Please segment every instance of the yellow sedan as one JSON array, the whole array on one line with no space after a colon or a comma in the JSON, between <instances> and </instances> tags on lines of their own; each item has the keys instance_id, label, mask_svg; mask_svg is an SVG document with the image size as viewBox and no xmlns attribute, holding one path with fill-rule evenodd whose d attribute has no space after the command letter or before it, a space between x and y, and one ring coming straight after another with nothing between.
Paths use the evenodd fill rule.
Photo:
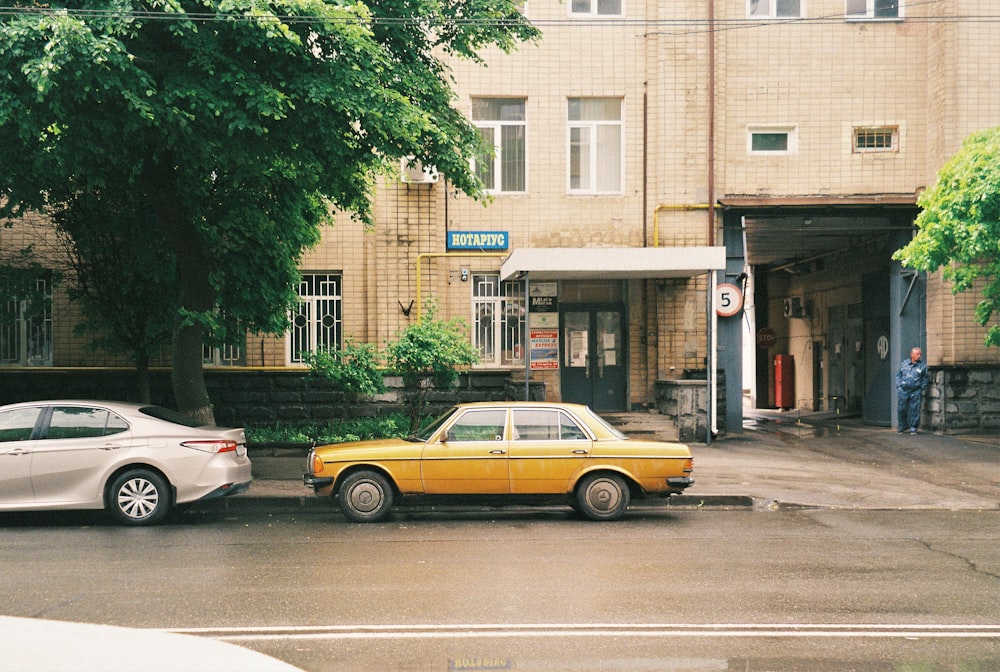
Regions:
<instances>
[{"instance_id":1,"label":"yellow sedan","mask_svg":"<svg viewBox=\"0 0 1000 672\"><path fill-rule=\"evenodd\" d=\"M613 520L622 517L632 498L663 497L680 493L692 483L692 454L685 444L628 439L585 405L523 402L483 402L455 406L422 431L405 439L388 439L316 446L310 453L304 483L320 496L334 496L346 517L355 522L376 522L388 516L396 500L419 496L461 497L485 496L528 502L555 495L566 497L571 505L592 520Z\"/></svg>"}]
</instances>

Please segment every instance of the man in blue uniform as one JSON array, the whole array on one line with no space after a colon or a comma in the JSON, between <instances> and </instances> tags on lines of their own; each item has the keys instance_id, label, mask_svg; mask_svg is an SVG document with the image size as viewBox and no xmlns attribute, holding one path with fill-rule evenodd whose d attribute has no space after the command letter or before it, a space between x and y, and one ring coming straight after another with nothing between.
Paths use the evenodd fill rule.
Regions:
<instances>
[{"instance_id":1,"label":"man in blue uniform","mask_svg":"<svg viewBox=\"0 0 1000 672\"><path fill-rule=\"evenodd\" d=\"M909 359L901 363L900 368L896 375L896 382L898 406L898 426L897 431L901 433L908 430L912 436L917 433L920 422L920 411L923 393L929 382L926 365L921 358L922 352L920 347L912 347Z\"/></svg>"}]
</instances>

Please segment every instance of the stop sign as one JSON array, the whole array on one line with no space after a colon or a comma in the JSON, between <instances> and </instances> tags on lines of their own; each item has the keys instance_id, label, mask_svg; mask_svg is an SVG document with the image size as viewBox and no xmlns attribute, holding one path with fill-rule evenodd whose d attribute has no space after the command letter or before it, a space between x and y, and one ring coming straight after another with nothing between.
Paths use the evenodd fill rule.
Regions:
<instances>
[{"instance_id":1,"label":"stop sign","mask_svg":"<svg viewBox=\"0 0 1000 672\"><path fill-rule=\"evenodd\" d=\"M764 349L768 349L775 344L777 335L775 331L768 327L764 327L757 331L756 341L758 346Z\"/></svg>"}]
</instances>

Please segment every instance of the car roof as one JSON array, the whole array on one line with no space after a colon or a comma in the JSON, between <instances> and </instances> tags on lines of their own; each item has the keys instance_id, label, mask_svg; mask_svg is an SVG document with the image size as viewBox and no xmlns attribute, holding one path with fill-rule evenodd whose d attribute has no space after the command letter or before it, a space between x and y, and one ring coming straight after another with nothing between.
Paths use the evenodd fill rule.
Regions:
<instances>
[{"instance_id":1,"label":"car roof","mask_svg":"<svg viewBox=\"0 0 1000 672\"><path fill-rule=\"evenodd\" d=\"M0 406L0 410L17 408L22 407L45 406L57 405L66 406L94 406L116 410L129 411L135 411L139 409L153 406L155 404L145 403L99 400L89 399L59 399L47 400L22 401L21 402Z\"/></svg>"}]
</instances>

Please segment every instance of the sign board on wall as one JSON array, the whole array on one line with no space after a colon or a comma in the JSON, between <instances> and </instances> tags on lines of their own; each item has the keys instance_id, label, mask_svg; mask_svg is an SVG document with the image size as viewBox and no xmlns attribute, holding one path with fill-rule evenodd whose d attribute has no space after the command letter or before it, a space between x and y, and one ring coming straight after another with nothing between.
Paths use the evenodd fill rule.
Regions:
<instances>
[{"instance_id":1,"label":"sign board on wall","mask_svg":"<svg viewBox=\"0 0 1000 672\"><path fill-rule=\"evenodd\" d=\"M449 231L446 240L448 250L507 250L509 245L509 232L503 231Z\"/></svg>"},{"instance_id":2,"label":"sign board on wall","mask_svg":"<svg viewBox=\"0 0 1000 672\"><path fill-rule=\"evenodd\" d=\"M742 307L743 297L740 288L733 284L729 283L722 283L717 286L715 292L716 312L719 317L731 317L739 313Z\"/></svg>"},{"instance_id":3,"label":"sign board on wall","mask_svg":"<svg viewBox=\"0 0 1000 672\"><path fill-rule=\"evenodd\" d=\"M558 351L558 329L530 329L530 369L535 370L550 370L559 368Z\"/></svg>"}]
</instances>

